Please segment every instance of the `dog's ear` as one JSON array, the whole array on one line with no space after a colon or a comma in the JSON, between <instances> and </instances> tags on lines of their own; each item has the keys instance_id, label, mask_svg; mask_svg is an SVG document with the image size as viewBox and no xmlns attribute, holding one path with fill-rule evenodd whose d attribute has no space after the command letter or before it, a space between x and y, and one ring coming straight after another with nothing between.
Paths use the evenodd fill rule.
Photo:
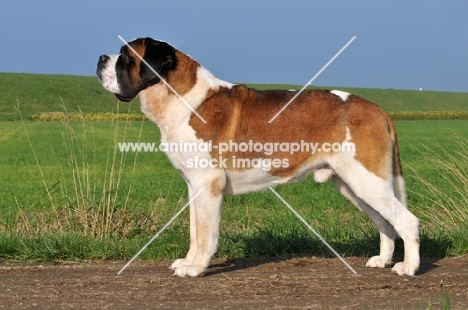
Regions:
<instances>
[{"instance_id":1,"label":"dog's ear","mask_svg":"<svg viewBox=\"0 0 468 310\"><path fill-rule=\"evenodd\" d=\"M173 63L173 57L170 55L166 55L166 56L161 63L160 68L160 70L167 70L171 68Z\"/></svg>"},{"instance_id":2,"label":"dog's ear","mask_svg":"<svg viewBox=\"0 0 468 310\"><path fill-rule=\"evenodd\" d=\"M157 41L146 37L145 42L145 50L144 59L162 78L166 79L169 71L175 69L177 61L175 53L175 49L170 45L164 42ZM160 81L156 74L149 68L143 63L142 63L140 67L140 77L144 83L151 81L154 83L158 83Z\"/></svg>"}]
</instances>

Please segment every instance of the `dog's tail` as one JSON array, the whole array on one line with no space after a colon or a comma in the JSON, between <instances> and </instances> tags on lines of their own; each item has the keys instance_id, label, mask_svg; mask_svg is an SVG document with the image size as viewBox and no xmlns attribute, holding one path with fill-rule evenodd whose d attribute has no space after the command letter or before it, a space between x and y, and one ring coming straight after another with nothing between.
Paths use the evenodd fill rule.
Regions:
<instances>
[{"instance_id":1,"label":"dog's tail","mask_svg":"<svg viewBox=\"0 0 468 310\"><path fill-rule=\"evenodd\" d=\"M398 141L396 130L394 125L392 121L388 115L387 118L387 123L393 147L392 148L392 162L393 170L392 168L393 180L393 186L395 197L407 208L406 192L402 168L400 160L399 152Z\"/></svg>"}]
</instances>

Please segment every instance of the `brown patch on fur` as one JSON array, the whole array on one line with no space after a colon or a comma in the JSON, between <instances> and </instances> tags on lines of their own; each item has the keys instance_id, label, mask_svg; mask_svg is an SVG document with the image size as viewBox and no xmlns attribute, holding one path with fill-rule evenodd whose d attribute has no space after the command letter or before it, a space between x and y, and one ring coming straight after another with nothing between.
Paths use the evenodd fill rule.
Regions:
<instances>
[{"instance_id":1,"label":"brown patch on fur","mask_svg":"<svg viewBox=\"0 0 468 310\"><path fill-rule=\"evenodd\" d=\"M232 140L238 143L251 141L263 143L274 142L301 143L301 140L312 143L318 143L319 148L324 143L342 143L346 137L346 127L349 128L352 140L356 147L356 158L367 169L383 179L389 179L391 170L395 142L389 134L387 123L391 123L387 114L376 105L358 97L352 95L344 102L338 97L328 91L316 90L304 92L269 125L267 121L293 97L295 92L283 91L257 91L238 84L231 89L221 88L216 92L212 91L197 111L210 125L203 124L197 117L191 116L190 125L195 129L198 138L213 141L213 145ZM271 168L270 174L285 177L291 177L303 166L311 162L323 165L327 157L334 155L334 153L318 152L314 154L310 152L299 152L292 154L282 152L266 155L261 152L234 152L222 153L222 159L228 159L228 169L243 170L231 159L278 158L288 160L288 167ZM215 158L221 159L217 149L210 154Z\"/></svg>"},{"instance_id":2,"label":"brown patch on fur","mask_svg":"<svg viewBox=\"0 0 468 310\"><path fill-rule=\"evenodd\" d=\"M176 50L177 64L177 70L170 72L166 80L177 93L182 96L191 90L197 82L197 70L200 66L198 63L188 56ZM143 112L152 120L162 124L167 124L164 116L166 113L168 104L170 104L170 96L177 96L162 82L159 83L148 88L143 91L142 92L146 98L147 109Z\"/></svg>"},{"instance_id":3,"label":"brown patch on fur","mask_svg":"<svg viewBox=\"0 0 468 310\"><path fill-rule=\"evenodd\" d=\"M211 183L209 188L211 193L215 196L217 196L223 192L225 187L225 181L220 177L216 177Z\"/></svg>"},{"instance_id":4,"label":"brown patch on fur","mask_svg":"<svg viewBox=\"0 0 468 310\"><path fill-rule=\"evenodd\" d=\"M128 55L133 58L134 63L136 68L140 68L140 66L144 65L139 57L143 58L145 54L145 45L143 44L131 44L132 47L138 55L134 55L136 54L130 49L128 49ZM130 80L134 83L141 83L140 75L139 74L139 70L131 70L129 75L131 79Z\"/></svg>"},{"instance_id":5,"label":"brown patch on fur","mask_svg":"<svg viewBox=\"0 0 468 310\"><path fill-rule=\"evenodd\" d=\"M197 70L200 66L197 62L188 56L176 50L177 65L177 69L175 71L171 71L168 76L167 81L180 95L184 95L193 88L197 81Z\"/></svg>"},{"instance_id":6,"label":"brown patch on fur","mask_svg":"<svg viewBox=\"0 0 468 310\"><path fill-rule=\"evenodd\" d=\"M345 105L332 94L327 91L304 91L272 124L267 123L273 115L278 111L294 96L295 92L285 91L258 91L239 84L231 89L221 88L216 92L211 92L202 105L196 111L207 121L208 125L202 123L196 116L192 116L190 123L197 133L197 137L206 141L211 140L215 146L222 142L227 143L231 140L239 143L252 141L252 143L301 143L301 140L321 144L327 142L343 142L346 136L345 121L343 114ZM228 169L245 170L235 165L234 159L247 159L251 160L257 158L288 160L288 167L271 167L270 174L287 177L294 175L301 167L311 161L320 162L325 155L324 153L299 152L292 154L285 152L278 152L268 156L262 152L250 152L230 151L222 154L223 159L228 159ZM215 158L219 158L218 150L214 150L211 155Z\"/></svg>"},{"instance_id":7,"label":"brown patch on fur","mask_svg":"<svg viewBox=\"0 0 468 310\"><path fill-rule=\"evenodd\" d=\"M390 136L387 125L387 114L378 106L356 96L351 96L348 100L349 107L347 115L351 137L356 149L356 160L362 163L365 168L381 178L386 179L390 178L393 162L392 158L393 154L393 142Z\"/></svg>"}]
</instances>

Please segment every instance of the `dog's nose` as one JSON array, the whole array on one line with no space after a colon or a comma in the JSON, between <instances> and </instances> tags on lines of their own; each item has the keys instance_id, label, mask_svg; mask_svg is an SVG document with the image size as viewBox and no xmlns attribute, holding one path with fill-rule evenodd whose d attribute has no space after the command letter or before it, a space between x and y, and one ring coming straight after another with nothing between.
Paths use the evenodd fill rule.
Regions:
<instances>
[{"instance_id":1,"label":"dog's nose","mask_svg":"<svg viewBox=\"0 0 468 310\"><path fill-rule=\"evenodd\" d=\"M106 62L110 57L106 55L101 55L99 58L98 64L100 64Z\"/></svg>"},{"instance_id":2,"label":"dog's nose","mask_svg":"<svg viewBox=\"0 0 468 310\"><path fill-rule=\"evenodd\" d=\"M106 55L102 55L98 57L100 58L99 59L96 68L96 74L99 80L102 80L102 72L101 72L104 68L106 64L107 60L111 59L110 58L110 57Z\"/></svg>"}]
</instances>

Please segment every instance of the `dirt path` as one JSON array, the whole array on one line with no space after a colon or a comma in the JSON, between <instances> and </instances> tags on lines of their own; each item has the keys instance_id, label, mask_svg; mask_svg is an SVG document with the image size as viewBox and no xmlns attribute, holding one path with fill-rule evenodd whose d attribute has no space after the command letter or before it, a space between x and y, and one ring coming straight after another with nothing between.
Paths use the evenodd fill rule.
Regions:
<instances>
[{"instance_id":1,"label":"dirt path","mask_svg":"<svg viewBox=\"0 0 468 310\"><path fill-rule=\"evenodd\" d=\"M55 309L224 309L427 309L429 299L433 309L440 309L443 301L443 284L449 294L452 309L468 309L468 257L435 261L423 261L420 274L415 277L400 277L391 273L390 269L369 269L364 267L365 258L346 258L359 274L354 276L338 259L306 257L300 258L269 260L253 259L242 259L215 261L203 278L176 278L167 267L171 262L145 263L134 263L119 276L115 275L126 262L92 262L76 264L45 265L41 266L7 265L0 266L0 309L48 308Z\"/></svg>"}]
</instances>

